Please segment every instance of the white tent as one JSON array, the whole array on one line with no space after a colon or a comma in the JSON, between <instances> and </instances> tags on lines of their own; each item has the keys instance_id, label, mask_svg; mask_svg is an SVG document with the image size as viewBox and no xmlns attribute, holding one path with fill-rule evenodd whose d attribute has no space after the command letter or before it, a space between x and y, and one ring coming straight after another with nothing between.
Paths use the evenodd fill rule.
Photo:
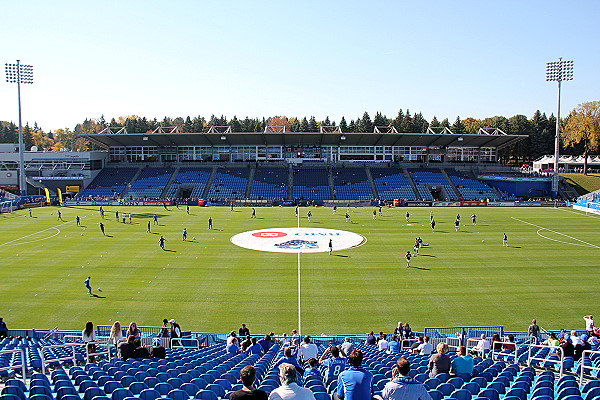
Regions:
<instances>
[{"instance_id":1,"label":"white tent","mask_svg":"<svg viewBox=\"0 0 600 400\"><path fill-rule=\"evenodd\" d=\"M559 171L563 171L567 172L574 171L579 168L583 168L584 162L584 156L559 156ZM554 161L555 157L552 155L544 155L543 157L533 162L533 171L538 172L548 170L554 168ZM600 156L597 155L587 156L588 164L588 168L595 170L600 170Z\"/></svg>"}]
</instances>

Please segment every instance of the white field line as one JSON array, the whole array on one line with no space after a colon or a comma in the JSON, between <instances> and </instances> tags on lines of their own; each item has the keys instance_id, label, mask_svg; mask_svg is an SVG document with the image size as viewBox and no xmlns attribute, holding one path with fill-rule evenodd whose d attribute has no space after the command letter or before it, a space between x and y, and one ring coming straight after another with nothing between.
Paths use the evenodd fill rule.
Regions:
<instances>
[{"instance_id":1,"label":"white field line","mask_svg":"<svg viewBox=\"0 0 600 400\"><path fill-rule=\"evenodd\" d=\"M61 231L56 228L69 223L73 221L68 221L53 227L47 228L21 237L7 242L5 243L0 244L0 247L11 245L11 243L13 243L21 240L34 235L53 229L57 229L59 234L60 232ZM56 234L46 238L40 240L43 240L48 239L52 237L56 236ZM23 243L16 243L15 245L21 244L25 244ZM33 242L37 241L36 239L35 241L31 241ZM29 242L24 242L27 243L31 243Z\"/></svg>"},{"instance_id":2,"label":"white field line","mask_svg":"<svg viewBox=\"0 0 600 400\"><path fill-rule=\"evenodd\" d=\"M571 213L582 216L592 218L599 219L600 217L600 216L596 215L592 213L586 213L583 211L574 211L561 208L557 208L562 211Z\"/></svg>"},{"instance_id":3,"label":"white field line","mask_svg":"<svg viewBox=\"0 0 600 400\"><path fill-rule=\"evenodd\" d=\"M520 222L526 224L539 228L537 232L538 235L544 238L555 241L567 244L575 245L585 247L589 247L596 248L600 249L600 246L595 245L576 238L548 228L541 226L513 217L511 218ZM546 230L554 233L571 239L583 243L582 244L567 242L562 241L554 239L541 235L539 231Z\"/></svg>"}]
</instances>

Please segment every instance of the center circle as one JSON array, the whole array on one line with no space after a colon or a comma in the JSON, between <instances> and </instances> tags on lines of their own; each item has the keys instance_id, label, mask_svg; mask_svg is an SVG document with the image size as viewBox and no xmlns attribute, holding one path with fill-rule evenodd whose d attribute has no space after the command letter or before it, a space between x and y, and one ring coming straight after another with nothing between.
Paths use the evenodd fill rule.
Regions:
<instances>
[{"instance_id":1,"label":"center circle","mask_svg":"<svg viewBox=\"0 0 600 400\"><path fill-rule=\"evenodd\" d=\"M359 234L352 232L334 229L316 228L269 228L238 233L230 238L230 241L237 246L253 250L272 252L299 253L307 253L328 252L330 240L331 242L333 251L338 251L360 246L366 242L366 238Z\"/></svg>"}]
</instances>

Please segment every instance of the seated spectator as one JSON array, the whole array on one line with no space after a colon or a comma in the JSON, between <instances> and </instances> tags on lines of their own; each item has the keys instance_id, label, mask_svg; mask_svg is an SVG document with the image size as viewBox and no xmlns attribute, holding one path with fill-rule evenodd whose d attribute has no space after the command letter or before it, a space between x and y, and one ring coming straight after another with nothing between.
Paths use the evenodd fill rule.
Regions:
<instances>
[{"instance_id":1,"label":"seated spectator","mask_svg":"<svg viewBox=\"0 0 600 400\"><path fill-rule=\"evenodd\" d=\"M404 358L400 358L392 371L392 380L386 383L383 389L381 396L384 400L432 400L425 386L409 376L410 372L410 362Z\"/></svg>"},{"instance_id":2,"label":"seated spectator","mask_svg":"<svg viewBox=\"0 0 600 400\"><path fill-rule=\"evenodd\" d=\"M312 358L308 360L309 368L308 368L304 371L303 378L306 381L307 378L311 376L316 376L319 380L323 380L322 375L318 367L319 367L319 361L314 358Z\"/></svg>"},{"instance_id":3,"label":"seated spectator","mask_svg":"<svg viewBox=\"0 0 600 400\"><path fill-rule=\"evenodd\" d=\"M236 331L231 331L227 338L226 345L226 346L230 345L233 340L237 340L237 336L235 332Z\"/></svg>"},{"instance_id":4,"label":"seated spectator","mask_svg":"<svg viewBox=\"0 0 600 400\"><path fill-rule=\"evenodd\" d=\"M397 326L394 330L394 334L402 336L404 331L404 327L403 323L399 321Z\"/></svg>"},{"instance_id":5,"label":"seated spectator","mask_svg":"<svg viewBox=\"0 0 600 400\"><path fill-rule=\"evenodd\" d=\"M0 338L4 338L8 336L8 329L6 324L2 317L0 317Z\"/></svg>"},{"instance_id":6,"label":"seated spectator","mask_svg":"<svg viewBox=\"0 0 600 400\"><path fill-rule=\"evenodd\" d=\"M140 338L136 338L133 343L135 348L133 352L133 358L150 358L150 354L147 348L148 347L142 346L141 340Z\"/></svg>"},{"instance_id":7,"label":"seated spectator","mask_svg":"<svg viewBox=\"0 0 600 400\"><path fill-rule=\"evenodd\" d=\"M286 363L279 364L279 374L281 386L272 391L269 396L269 400L315 400L314 394L310 389L301 387L296 383L297 377L297 368L293 365Z\"/></svg>"},{"instance_id":8,"label":"seated spectator","mask_svg":"<svg viewBox=\"0 0 600 400\"><path fill-rule=\"evenodd\" d=\"M515 348L515 339L513 334L509 334L506 339L505 341L510 343L505 343L503 344L503 348L509 350L514 350Z\"/></svg>"},{"instance_id":9,"label":"seated spectator","mask_svg":"<svg viewBox=\"0 0 600 400\"><path fill-rule=\"evenodd\" d=\"M499 334L498 333L494 333L491 338L491 348L496 351L498 351L502 349L502 341Z\"/></svg>"},{"instance_id":10,"label":"seated spectator","mask_svg":"<svg viewBox=\"0 0 600 400\"><path fill-rule=\"evenodd\" d=\"M346 398L350 400L370 400L373 394L373 374L362 367L363 353L361 350L357 349L352 351L348 359L351 368L349 368L339 374L337 382L336 399L342 399Z\"/></svg>"},{"instance_id":11,"label":"seated spectator","mask_svg":"<svg viewBox=\"0 0 600 400\"><path fill-rule=\"evenodd\" d=\"M320 358L319 363L326 368L326 380L325 382L328 386L332 381L337 380L340 373L346 369L347 365L347 359L343 357L340 357L340 351L338 347L332 346L327 349ZM331 357L326 359L326 356L331 353Z\"/></svg>"},{"instance_id":12,"label":"seated spectator","mask_svg":"<svg viewBox=\"0 0 600 400\"><path fill-rule=\"evenodd\" d=\"M376 342L376 339L374 335L374 331L369 331L371 332L367 334L365 342L365 345L375 346Z\"/></svg>"},{"instance_id":13,"label":"seated spectator","mask_svg":"<svg viewBox=\"0 0 600 400\"><path fill-rule=\"evenodd\" d=\"M352 342L350 337L346 337L344 341L340 346L341 354L345 357L346 357L351 353L354 348L354 343Z\"/></svg>"},{"instance_id":14,"label":"seated spectator","mask_svg":"<svg viewBox=\"0 0 600 400\"><path fill-rule=\"evenodd\" d=\"M404 325L404 329L403 338L405 339L409 339L414 338L414 335L408 322Z\"/></svg>"},{"instance_id":15,"label":"seated spectator","mask_svg":"<svg viewBox=\"0 0 600 400\"><path fill-rule=\"evenodd\" d=\"M387 340L387 335L382 333L382 335L380 339L378 340L377 345L379 351L387 351L388 347L389 347L389 343Z\"/></svg>"},{"instance_id":16,"label":"seated spectator","mask_svg":"<svg viewBox=\"0 0 600 400\"><path fill-rule=\"evenodd\" d=\"M261 345L257 343L257 341L256 337L252 337L250 340L251 343L249 347L247 348L246 352L250 354L262 354L263 350L262 346Z\"/></svg>"},{"instance_id":17,"label":"seated spectator","mask_svg":"<svg viewBox=\"0 0 600 400\"><path fill-rule=\"evenodd\" d=\"M268 398L267 393L260 389L256 389L254 385L256 378L256 371L254 367L250 365L246 365L240 372L240 379L242 382L243 388L237 391L230 394L229 399L232 400L267 400Z\"/></svg>"},{"instance_id":18,"label":"seated spectator","mask_svg":"<svg viewBox=\"0 0 600 400\"><path fill-rule=\"evenodd\" d=\"M262 339L258 342L261 346L263 348L263 352L265 353L270 349L273 344L273 343L271 340L271 336L269 335L265 335L263 339Z\"/></svg>"},{"instance_id":19,"label":"seated spectator","mask_svg":"<svg viewBox=\"0 0 600 400\"><path fill-rule=\"evenodd\" d=\"M431 377L435 377L437 375L441 373L449 373L451 361L447 354L448 350L448 346L445 342L441 342L436 346L437 354L433 354L430 358L428 364L428 371Z\"/></svg>"},{"instance_id":20,"label":"seated spectator","mask_svg":"<svg viewBox=\"0 0 600 400\"><path fill-rule=\"evenodd\" d=\"M226 347L226 352L236 354L240 352L240 349L238 345L237 337L234 337Z\"/></svg>"},{"instance_id":21,"label":"seated spectator","mask_svg":"<svg viewBox=\"0 0 600 400\"><path fill-rule=\"evenodd\" d=\"M136 323L135 322L131 322L126 333L126 335L127 337L132 336L139 338L141 337L141 332Z\"/></svg>"},{"instance_id":22,"label":"seated spectator","mask_svg":"<svg viewBox=\"0 0 600 400\"><path fill-rule=\"evenodd\" d=\"M286 364L290 364L294 366L300 374L304 374L304 370L300 365L296 357L292 355L292 348L288 347L283 349L284 355L282 358L275 363L274 368L279 366L285 363Z\"/></svg>"},{"instance_id":23,"label":"seated spectator","mask_svg":"<svg viewBox=\"0 0 600 400\"><path fill-rule=\"evenodd\" d=\"M400 344L398 340L398 335L394 334L388 344L388 353L392 354L396 354L399 353L400 349Z\"/></svg>"},{"instance_id":24,"label":"seated spectator","mask_svg":"<svg viewBox=\"0 0 600 400\"><path fill-rule=\"evenodd\" d=\"M486 339L486 335L485 334L481 334L480 339L478 343L471 351L475 354L479 354L484 357L489 351L490 349L490 344L489 340Z\"/></svg>"},{"instance_id":25,"label":"seated spectator","mask_svg":"<svg viewBox=\"0 0 600 400\"><path fill-rule=\"evenodd\" d=\"M239 337L245 337L250 335L250 332L246 325L246 324L243 323L239 329L238 333L239 335Z\"/></svg>"},{"instance_id":26,"label":"seated spectator","mask_svg":"<svg viewBox=\"0 0 600 400\"><path fill-rule=\"evenodd\" d=\"M563 338L563 342L559 345L563 350L564 356L567 357L573 357L574 355L575 349L570 339L570 335L569 334L565 334Z\"/></svg>"},{"instance_id":27,"label":"seated spectator","mask_svg":"<svg viewBox=\"0 0 600 400\"><path fill-rule=\"evenodd\" d=\"M310 336L305 336L303 342L298 350L298 354L297 356L301 363L311 358L318 358L318 349L315 344L311 342Z\"/></svg>"},{"instance_id":28,"label":"seated spectator","mask_svg":"<svg viewBox=\"0 0 600 400\"><path fill-rule=\"evenodd\" d=\"M161 341L158 337L153 340L153 345L150 352L152 358L156 358L165 359L166 357L166 353L165 348L161 345Z\"/></svg>"},{"instance_id":29,"label":"seated spectator","mask_svg":"<svg viewBox=\"0 0 600 400\"><path fill-rule=\"evenodd\" d=\"M136 339L134 335L129 335L126 342L120 342L117 347L117 349L118 357L122 359L122 360L126 360L134 357L134 352L135 348L134 341Z\"/></svg>"},{"instance_id":30,"label":"seated spectator","mask_svg":"<svg viewBox=\"0 0 600 400\"><path fill-rule=\"evenodd\" d=\"M418 348L424 343L424 340L422 336L420 336L416 339L418 340L412 344L410 350L415 353L417 353L419 352Z\"/></svg>"},{"instance_id":31,"label":"seated spectator","mask_svg":"<svg viewBox=\"0 0 600 400\"><path fill-rule=\"evenodd\" d=\"M120 342L124 340L122 333L121 325L119 321L115 321L111 328L108 340L109 345L110 344L114 344L115 346Z\"/></svg>"},{"instance_id":32,"label":"seated spectator","mask_svg":"<svg viewBox=\"0 0 600 400\"><path fill-rule=\"evenodd\" d=\"M241 352L246 352L248 349L252 344L251 336L247 335L244 340L240 343L240 348ZM240 337L240 341L241 339L243 337ZM262 348L261 346L261 350L262 352Z\"/></svg>"},{"instance_id":33,"label":"seated spectator","mask_svg":"<svg viewBox=\"0 0 600 400\"><path fill-rule=\"evenodd\" d=\"M474 361L472 357L466 353L466 346L459 346L457 355L451 362L451 372L455 375L461 378L466 382L470 380L472 377L474 366Z\"/></svg>"},{"instance_id":34,"label":"seated spectator","mask_svg":"<svg viewBox=\"0 0 600 400\"><path fill-rule=\"evenodd\" d=\"M420 355L430 355L433 351L433 347L434 346L429 343L429 337L424 335L423 339L423 343L418 346L417 349Z\"/></svg>"},{"instance_id":35,"label":"seated spectator","mask_svg":"<svg viewBox=\"0 0 600 400\"><path fill-rule=\"evenodd\" d=\"M545 344L549 346L559 346L560 344L559 340L557 338L555 333L551 332Z\"/></svg>"}]
</instances>

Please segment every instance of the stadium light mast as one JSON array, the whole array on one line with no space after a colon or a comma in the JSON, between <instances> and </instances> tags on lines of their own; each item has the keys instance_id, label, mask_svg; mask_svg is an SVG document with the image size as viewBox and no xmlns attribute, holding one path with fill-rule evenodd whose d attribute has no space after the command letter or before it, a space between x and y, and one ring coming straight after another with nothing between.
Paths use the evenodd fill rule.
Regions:
<instances>
[{"instance_id":1,"label":"stadium light mast","mask_svg":"<svg viewBox=\"0 0 600 400\"><path fill-rule=\"evenodd\" d=\"M18 93L18 120L19 160L19 185L20 195L22 196L26 195L26 184L24 162L24 145L22 129L21 104L21 83L26 84L33 84L33 67L30 65L26 65L20 64L20 60L16 60L16 64L5 64L6 76L6 81L9 83L17 83Z\"/></svg>"},{"instance_id":2,"label":"stadium light mast","mask_svg":"<svg viewBox=\"0 0 600 400\"><path fill-rule=\"evenodd\" d=\"M558 185L559 179L558 170L560 151L560 113L561 91L561 82L571 80L573 79L573 61L562 60L560 56L558 61L550 62L546 63L546 81L556 81L558 85L557 115L556 120L555 151L554 169L552 183L552 194L553 198L556 198L558 194Z\"/></svg>"}]
</instances>

